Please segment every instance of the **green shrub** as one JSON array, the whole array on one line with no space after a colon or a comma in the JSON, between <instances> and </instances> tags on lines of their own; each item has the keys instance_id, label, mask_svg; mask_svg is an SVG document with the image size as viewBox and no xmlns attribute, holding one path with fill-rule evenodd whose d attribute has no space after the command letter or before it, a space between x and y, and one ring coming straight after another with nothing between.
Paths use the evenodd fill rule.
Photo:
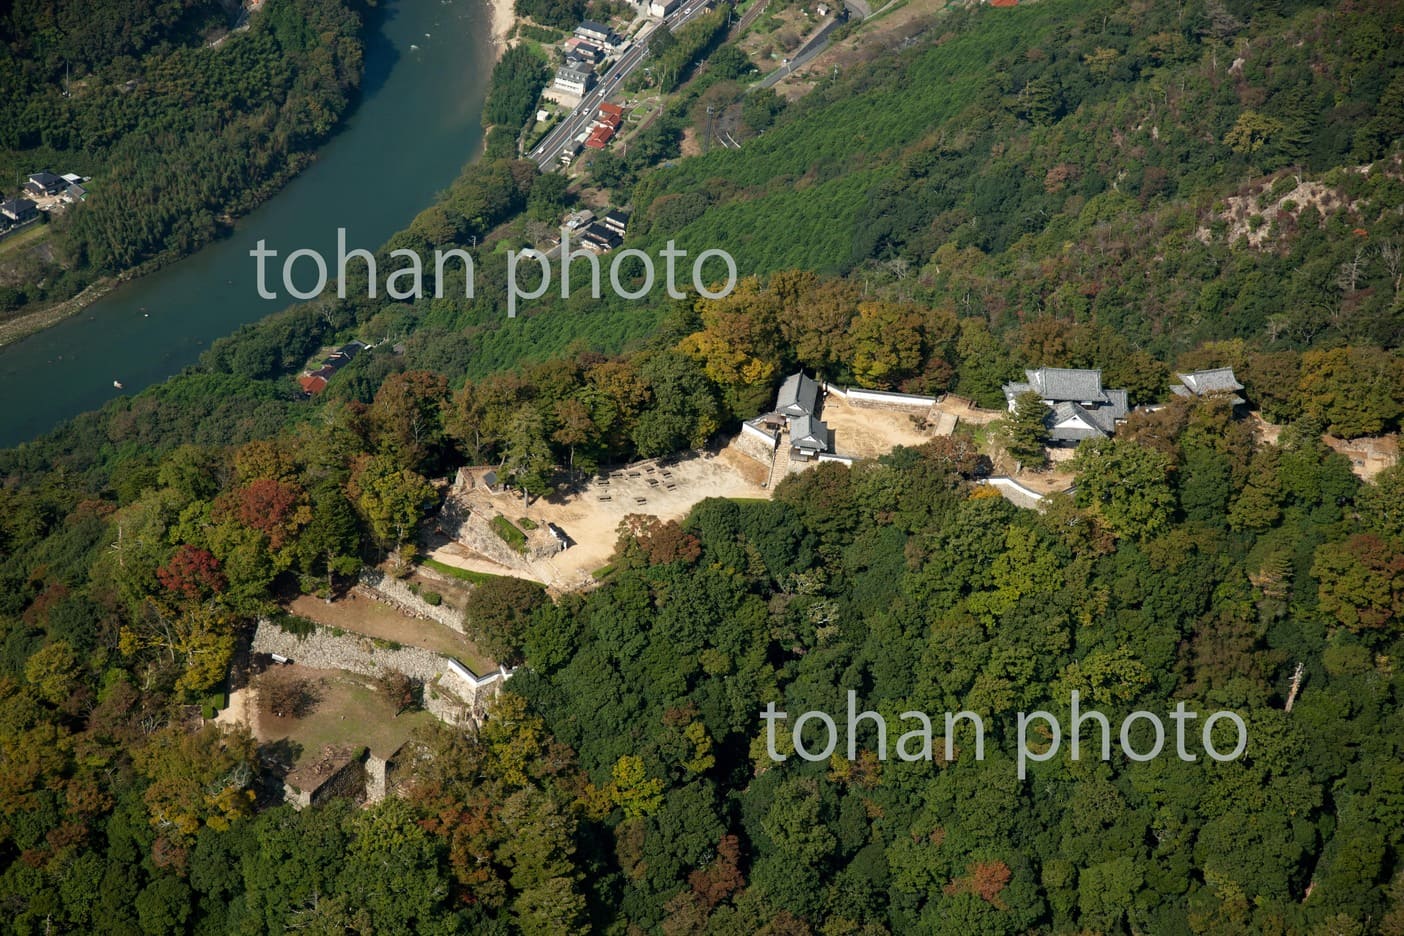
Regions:
<instances>
[{"instance_id":1,"label":"green shrub","mask_svg":"<svg viewBox=\"0 0 1404 936\"><path fill-rule=\"evenodd\" d=\"M434 591L424 591L421 596L426 603L436 608L442 604L442 595Z\"/></svg>"},{"instance_id":2,"label":"green shrub","mask_svg":"<svg viewBox=\"0 0 1404 936\"><path fill-rule=\"evenodd\" d=\"M278 613L271 621L283 631L296 637L300 640L313 633L316 629L317 624L305 618L284 612Z\"/></svg>"},{"instance_id":3,"label":"green shrub","mask_svg":"<svg viewBox=\"0 0 1404 936\"><path fill-rule=\"evenodd\" d=\"M552 44L561 40L565 34L557 30L528 23L520 23L516 31L521 37L541 43Z\"/></svg>"}]
</instances>

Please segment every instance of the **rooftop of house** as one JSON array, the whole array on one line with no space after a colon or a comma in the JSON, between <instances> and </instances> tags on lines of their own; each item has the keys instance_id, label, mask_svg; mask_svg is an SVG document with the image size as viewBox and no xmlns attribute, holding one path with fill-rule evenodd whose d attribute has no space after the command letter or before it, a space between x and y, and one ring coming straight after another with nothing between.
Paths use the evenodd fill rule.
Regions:
<instances>
[{"instance_id":1,"label":"rooftop of house","mask_svg":"<svg viewBox=\"0 0 1404 936\"><path fill-rule=\"evenodd\" d=\"M1 202L0 203L0 211L13 214L26 213L37 210L37 204L30 199L23 197L17 197Z\"/></svg>"},{"instance_id":2,"label":"rooftop of house","mask_svg":"<svg viewBox=\"0 0 1404 936\"><path fill-rule=\"evenodd\" d=\"M1070 401L1090 403L1100 403L1107 402L1102 386L1100 369L1060 368L1044 367L1036 370L1025 370L1029 387L1039 393L1043 399L1057 401Z\"/></svg>"},{"instance_id":3,"label":"rooftop of house","mask_svg":"<svg viewBox=\"0 0 1404 936\"><path fill-rule=\"evenodd\" d=\"M1061 401L1050 407L1044 423L1048 427L1050 440L1065 442L1097 437L1109 437L1114 434L1117 422L1124 419L1129 411L1127 391L1122 389L1105 391L1109 401L1105 405L1087 406L1071 401Z\"/></svg>"},{"instance_id":4,"label":"rooftop of house","mask_svg":"<svg viewBox=\"0 0 1404 936\"><path fill-rule=\"evenodd\" d=\"M302 390L310 395L315 395L323 391L327 385L327 379L323 376L315 374L308 374L299 378L298 383Z\"/></svg>"},{"instance_id":5,"label":"rooftop of house","mask_svg":"<svg viewBox=\"0 0 1404 936\"><path fill-rule=\"evenodd\" d=\"M790 421L790 437L792 446L819 452L826 452L832 450L832 430L822 421L810 415L792 417Z\"/></svg>"},{"instance_id":6,"label":"rooftop of house","mask_svg":"<svg viewBox=\"0 0 1404 936\"><path fill-rule=\"evenodd\" d=\"M28 178L31 182L48 187L57 185L66 181L58 175L45 171L30 174Z\"/></svg>"},{"instance_id":7,"label":"rooftop of house","mask_svg":"<svg viewBox=\"0 0 1404 936\"><path fill-rule=\"evenodd\" d=\"M622 243L622 238L615 232L595 222L589 226L582 235L582 240L595 242L610 249L617 247Z\"/></svg>"},{"instance_id":8,"label":"rooftop of house","mask_svg":"<svg viewBox=\"0 0 1404 936\"><path fill-rule=\"evenodd\" d=\"M819 396L819 385L801 371L787 377L781 387L777 396L776 411L788 416L803 416L812 415L817 411Z\"/></svg>"},{"instance_id":9,"label":"rooftop of house","mask_svg":"<svg viewBox=\"0 0 1404 936\"><path fill-rule=\"evenodd\" d=\"M615 129L607 124L597 124L590 132L585 142L585 146L602 150L615 134ZM602 225L597 222L591 225L591 229L602 229Z\"/></svg>"},{"instance_id":10,"label":"rooftop of house","mask_svg":"<svg viewBox=\"0 0 1404 936\"><path fill-rule=\"evenodd\" d=\"M1197 395L1203 395L1207 393L1231 393L1244 389L1243 385L1238 382L1231 367L1225 367L1175 374L1181 383L1181 387L1172 388L1178 393L1188 392Z\"/></svg>"}]
</instances>

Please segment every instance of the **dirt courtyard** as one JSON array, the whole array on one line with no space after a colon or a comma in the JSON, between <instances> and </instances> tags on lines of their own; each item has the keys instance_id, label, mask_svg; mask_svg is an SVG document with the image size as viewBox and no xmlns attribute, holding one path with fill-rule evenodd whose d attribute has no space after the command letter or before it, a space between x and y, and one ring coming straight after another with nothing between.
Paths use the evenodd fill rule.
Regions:
<instances>
[{"instance_id":1,"label":"dirt courtyard","mask_svg":"<svg viewBox=\"0 0 1404 936\"><path fill-rule=\"evenodd\" d=\"M930 441L935 433L919 429L915 421L924 417L926 412L915 407L906 409L887 409L864 406L857 406L831 392L824 400L819 417L833 430L834 451L840 455L863 459L872 459L888 453L898 446L918 446Z\"/></svg>"},{"instance_id":2,"label":"dirt courtyard","mask_svg":"<svg viewBox=\"0 0 1404 936\"><path fill-rule=\"evenodd\" d=\"M573 545L550 558L528 561L531 577L557 590L569 590L593 583L593 573L608 563L617 541L619 523L629 514L648 514L664 520L683 518L696 503L708 498L766 498L770 494L763 486L768 475L767 468L728 445L716 454L693 455L679 459L651 460L617 468L587 481L580 493L561 498L538 499L525 509L504 500L499 509L510 518L526 517L540 525L552 522L569 537ZM522 577L522 571L491 563L456 542L433 549L430 557L455 567Z\"/></svg>"},{"instance_id":3,"label":"dirt courtyard","mask_svg":"<svg viewBox=\"0 0 1404 936\"><path fill-rule=\"evenodd\" d=\"M681 519L699 502L708 498L769 498L770 466L741 452L734 440L716 453L645 461L617 468L589 480L578 493L537 500L524 509L515 493L492 498L493 507L516 523L524 516L539 526L554 524L570 538L572 546L548 558L523 561L527 569L503 566L454 541L430 547L429 557L449 565L476 572L532 578L559 592L593 585L593 573L608 564L615 546L621 521L629 514L652 515L662 520ZM902 409L856 406L836 394L827 395L820 415L833 431L837 454L862 459L878 458L898 446L919 446L939 434L950 434L959 422L985 423L1000 413L972 408L966 401L949 396L925 412L917 407ZM919 428L912 415L929 420L931 428Z\"/></svg>"}]
</instances>

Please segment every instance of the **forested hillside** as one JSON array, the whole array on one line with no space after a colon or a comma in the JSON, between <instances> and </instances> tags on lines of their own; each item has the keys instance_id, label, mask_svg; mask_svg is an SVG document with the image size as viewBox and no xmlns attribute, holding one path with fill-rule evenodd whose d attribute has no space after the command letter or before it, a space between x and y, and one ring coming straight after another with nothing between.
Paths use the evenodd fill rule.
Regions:
<instances>
[{"instance_id":1,"label":"forested hillside","mask_svg":"<svg viewBox=\"0 0 1404 936\"><path fill-rule=\"evenodd\" d=\"M545 298L517 319L505 319L506 256L572 197L525 160L481 159L380 252L472 245L478 295L403 302L327 298L282 312L213 345L198 367L0 456L0 913L16 933L900 933L1404 934L1404 684L1404 466L1363 483L1322 439L1398 432L1404 409L1399 255L1404 241L1399 4L1041 3L933 16L914 38L786 102L756 91L739 104L755 122L741 149L677 158L703 95L744 97L737 70L702 67L628 149L590 168L617 204L633 206L629 246L726 247L748 275L726 299L629 302ZM1002 402L1001 384L1039 365L1096 367L1135 404L1165 404L1174 371L1232 365L1254 416L1210 398L1144 410L1074 459L1075 493L1020 511L977 480L989 471L990 437L962 432L850 467L826 463L780 483L766 501L705 500L677 523L623 516L615 555L592 589L553 596L501 579L476 586L466 620L477 640L519 669L480 732L424 731L410 793L363 811L339 802L295 812L258 795L281 783L251 737L201 722L253 621L293 595L329 595L362 563L418 560L416 530L438 506L433 483L465 465L491 465L530 496L548 496L574 472L711 445L768 405L782 377L800 368L842 383ZM887 761L859 751L816 762L771 759L761 710L846 712L846 690L890 719ZM1136 709L1165 716L1179 705L1241 714L1249 736L1243 758L1210 759L1190 725L1190 751L1139 762L1124 755L1116 729ZM1015 712L1046 709L1064 719L1072 690L1112 721L1112 756L1058 754L1018 775ZM309 401L290 378L325 343L374 341ZM502 65L494 104L514 120L541 74L533 58ZM909 763L891 754L908 710L936 721L932 759ZM963 709L985 720L984 759L967 721L946 741L940 714ZM1144 721L1129 739L1142 752L1154 741ZM132 50L165 40L132 34Z\"/></svg>"},{"instance_id":2,"label":"forested hillside","mask_svg":"<svg viewBox=\"0 0 1404 936\"><path fill-rule=\"evenodd\" d=\"M51 237L55 251L23 261L0 282L0 315L32 302L69 296L99 277L120 274L149 261L182 257L208 242L236 217L263 200L302 167L348 109L361 75L360 4L327 0L271 0L253 17L247 30L230 33L213 49L205 37L227 31L229 17L218 3L17 4L0 23L0 188L13 197L15 176L46 169L91 176L88 200L54 216Z\"/></svg>"},{"instance_id":3,"label":"forested hillside","mask_svg":"<svg viewBox=\"0 0 1404 936\"><path fill-rule=\"evenodd\" d=\"M526 665L479 736L432 732L414 793L362 813L339 806L253 813L259 766L251 741L170 718L217 683L241 622L287 582L313 589L342 558L394 549L425 503L422 479L443 449L482 443L510 380L480 387L446 408L442 381L411 373L387 380L372 408L267 444L182 447L93 497L59 473L5 497L3 740L4 907L17 932L43 932L46 923L107 932L282 932L315 927L358 932L576 932L625 924L666 932L1400 932L1401 770L1398 657L1404 468L1362 487L1306 421L1266 449L1220 404L1182 405L1133 422L1121 440L1079 455L1083 494L1036 514L967 484L982 460L970 443L945 439L854 469L828 464L781 485L772 503L703 502L683 524L633 523L600 590L542 604L538 593L481 585L482 638ZM1237 710L1249 728L1248 756L1234 762L1052 760L1017 780L1010 732L1014 710L1063 710L1072 689L1118 723L1129 710ZM974 710L990 725L983 761L958 734L954 761L769 761L759 710L843 712L845 689L879 712ZM528 397L499 429L508 461L541 408ZM627 364L598 362L585 385L627 392ZM1306 678L1290 715L1282 710L1296 663ZM563 364L535 376L568 386L581 377ZM406 435L411 410L444 434ZM638 363L655 380L673 362Z\"/></svg>"},{"instance_id":4,"label":"forested hillside","mask_svg":"<svg viewBox=\"0 0 1404 936\"><path fill-rule=\"evenodd\" d=\"M883 263L896 266L912 295L950 298L996 324L1037 313L1103 322L1151 348L1175 353L1202 339L1274 334L1305 343L1325 330L1393 345L1399 340L1399 262L1391 259L1404 241L1404 170L1397 159L1404 130L1404 44L1392 40L1404 26L1398 4L1240 6L1214 3L1037 5L1011 11L985 8L931 20L923 46L880 58L846 80L822 83L741 150L720 149L643 177L632 197L655 242L671 237L692 251L722 244L744 269L759 272L795 266L843 272ZM1239 222L1273 228L1261 249L1247 249L1222 216L1229 196L1251 194ZM1324 181L1324 201L1294 192L1303 180ZM1360 270L1343 285L1337 271L1347 262ZM1296 197L1284 212L1263 210Z\"/></svg>"}]
</instances>

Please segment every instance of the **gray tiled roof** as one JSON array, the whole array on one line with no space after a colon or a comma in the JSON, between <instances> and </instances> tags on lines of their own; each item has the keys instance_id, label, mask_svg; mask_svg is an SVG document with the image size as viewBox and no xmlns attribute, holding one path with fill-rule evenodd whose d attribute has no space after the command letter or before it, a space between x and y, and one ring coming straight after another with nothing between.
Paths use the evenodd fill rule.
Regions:
<instances>
[{"instance_id":1,"label":"gray tiled roof","mask_svg":"<svg viewBox=\"0 0 1404 936\"><path fill-rule=\"evenodd\" d=\"M832 432L825 423L809 415L792 418L790 422L791 446L822 452L831 450L832 445Z\"/></svg>"},{"instance_id":2,"label":"gray tiled roof","mask_svg":"<svg viewBox=\"0 0 1404 936\"><path fill-rule=\"evenodd\" d=\"M776 411L785 415L794 417L813 415L817 410L819 395L819 388L816 382L808 377L801 371L786 378L777 396Z\"/></svg>"},{"instance_id":3,"label":"gray tiled roof","mask_svg":"<svg viewBox=\"0 0 1404 936\"><path fill-rule=\"evenodd\" d=\"M1197 395L1214 392L1232 392L1245 389L1236 379L1231 367L1220 368L1177 374L1178 378L1189 390Z\"/></svg>"},{"instance_id":4,"label":"gray tiled roof","mask_svg":"<svg viewBox=\"0 0 1404 936\"><path fill-rule=\"evenodd\" d=\"M1023 382L1013 382L1003 385L1002 389L1008 402L1012 404L1016 400L1018 396L1033 389L1030 384Z\"/></svg>"},{"instance_id":5,"label":"gray tiled roof","mask_svg":"<svg viewBox=\"0 0 1404 936\"><path fill-rule=\"evenodd\" d=\"M1110 407L1087 408L1072 402L1061 402L1050 408L1050 415L1046 421L1049 428L1049 438L1053 441L1080 441L1084 439L1109 436L1114 430L1114 422L1110 417ZM1084 426L1065 427L1057 428L1058 424L1072 420L1079 420Z\"/></svg>"},{"instance_id":6,"label":"gray tiled roof","mask_svg":"<svg viewBox=\"0 0 1404 936\"><path fill-rule=\"evenodd\" d=\"M36 203L30 199L22 197L16 197L0 203L0 210L4 211L8 214L15 214L26 213L35 210L37 207Z\"/></svg>"},{"instance_id":7,"label":"gray tiled roof","mask_svg":"<svg viewBox=\"0 0 1404 936\"><path fill-rule=\"evenodd\" d=\"M1109 404L1106 408L1109 412L1111 417L1116 420L1125 419L1129 412L1128 390L1124 389L1108 389L1104 391Z\"/></svg>"},{"instance_id":8,"label":"gray tiled roof","mask_svg":"<svg viewBox=\"0 0 1404 936\"><path fill-rule=\"evenodd\" d=\"M1107 402L1101 383L1101 370L1044 367L1037 370L1026 370L1027 381L1046 401Z\"/></svg>"}]
</instances>

